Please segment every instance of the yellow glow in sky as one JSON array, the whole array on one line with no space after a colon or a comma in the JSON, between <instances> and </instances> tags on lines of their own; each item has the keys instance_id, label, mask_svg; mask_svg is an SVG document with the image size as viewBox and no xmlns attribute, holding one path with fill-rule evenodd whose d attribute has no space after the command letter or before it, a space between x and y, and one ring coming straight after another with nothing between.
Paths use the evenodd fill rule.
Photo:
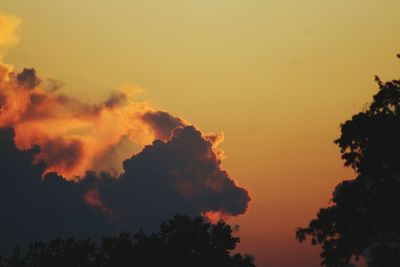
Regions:
<instances>
[{"instance_id":1,"label":"yellow glow in sky","mask_svg":"<svg viewBox=\"0 0 400 267\"><path fill-rule=\"evenodd\" d=\"M40 75L61 80L65 83L65 92L92 101L103 99L114 89L126 84L134 84L145 89L144 97L155 105L187 120L205 131L224 131L225 140L222 146L227 157L223 165L234 178L251 190L253 200L248 214L232 221L241 224L241 249L255 254L258 266L291 267L319 266L318 251L296 243L294 237L295 228L306 224L319 208L328 204L333 187L341 180L351 178L353 173L342 168L339 152L332 142L339 136L339 124L363 108L377 90L373 78L376 73L384 80L397 78L400 62L395 56L399 51L400 2L396 0L369 1L361 0L309 1L289 0L229 0L210 1L156 0L83 1L20 0L1 2L0 11L20 17L23 22L18 46L9 51L4 61L12 63L20 69L26 66L35 67Z\"/></svg>"}]
</instances>

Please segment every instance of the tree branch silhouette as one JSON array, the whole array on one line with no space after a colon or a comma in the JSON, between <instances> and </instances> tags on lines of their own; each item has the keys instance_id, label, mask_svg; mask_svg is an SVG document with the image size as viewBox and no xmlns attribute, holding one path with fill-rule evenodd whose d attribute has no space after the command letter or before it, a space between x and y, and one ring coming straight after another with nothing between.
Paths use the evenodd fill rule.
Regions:
<instances>
[{"instance_id":1,"label":"tree branch silhouette","mask_svg":"<svg viewBox=\"0 0 400 267\"><path fill-rule=\"evenodd\" d=\"M320 209L315 219L311 220L307 227L297 229L296 236L298 241L302 242L309 237L312 245L322 245L322 265L329 267L345 266L354 258L364 257L369 267L389 267L400 266L400 217L397 213L400 209L400 80L394 80L383 83L379 77L375 77L379 89L368 109L355 115L349 120L341 125L341 136L334 142L339 146L345 166L351 167L356 173L355 179L344 181L337 185L333 193L332 206Z\"/></svg>"},{"instance_id":2,"label":"tree branch silhouette","mask_svg":"<svg viewBox=\"0 0 400 267\"><path fill-rule=\"evenodd\" d=\"M13 254L10 258L0 261L0 267L124 267L141 266L158 267L165 266L184 267L255 267L252 256L231 253L241 239L232 235L233 231L231 226L222 221L215 224L210 223L201 217L192 218L185 215L176 215L173 219L165 222L161 226L159 232L147 235L141 230L134 234L123 232L116 237L105 237L99 245L91 240L55 239L47 243L39 241L32 242L24 255L19 248L15 249Z\"/></svg>"}]
</instances>

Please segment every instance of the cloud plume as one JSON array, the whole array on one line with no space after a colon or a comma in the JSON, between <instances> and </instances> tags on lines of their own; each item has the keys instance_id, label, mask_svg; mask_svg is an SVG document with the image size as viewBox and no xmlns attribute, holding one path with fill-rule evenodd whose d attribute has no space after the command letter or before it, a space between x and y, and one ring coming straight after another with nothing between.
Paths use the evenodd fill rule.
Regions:
<instances>
[{"instance_id":1,"label":"cloud plume","mask_svg":"<svg viewBox=\"0 0 400 267\"><path fill-rule=\"evenodd\" d=\"M17 17L16 16L1 14L0 12L0 62L2 58L2 57L8 48L15 45L19 42L19 38L16 32L18 28L21 23L21 20Z\"/></svg>"},{"instance_id":2,"label":"cloud plume","mask_svg":"<svg viewBox=\"0 0 400 267\"><path fill-rule=\"evenodd\" d=\"M137 102L130 96L129 92L122 92L117 95L113 94L110 98L99 104L88 104L67 96L55 90L47 91L40 86L40 79L34 69L25 69L18 73L8 66L2 65L0 73L0 126L12 126L15 130L17 148L26 149L37 143L42 149L36 160L45 160L48 165L46 172L56 171L68 178L84 175L85 171L93 168L96 161L103 157L105 153L118 144L123 137L127 137L132 143L142 146L150 143L155 137L158 130L141 119L146 114L155 110L145 102ZM118 166L104 166L104 170L114 168Z\"/></svg>"},{"instance_id":3,"label":"cloud plume","mask_svg":"<svg viewBox=\"0 0 400 267\"><path fill-rule=\"evenodd\" d=\"M29 67L17 72L12 66L0 62L0 212L2 216L0 223L0 251L25 241L60 237L97 237L123 230L134 231L141 227L151 231L162 221L177 213L229 216L237 216L246 212L250 199L248 191L237 184L221 166L223 154L218 145L223 139L223 134L205 134L185 120L153 107L145 102L137 102L133 91L117 92L101 103L89 104L63 94L59 82L39 77L35 69ZM9 25L6 30L0 27L0 47L7 47L17 40L13 32L18 24L7 22L9 18L0 15L0 25ZM128 156L125 149L131 149Z\"/></svg>"},{"instance_id":4,"label":"cloud plume","mask_svg":"<svg viewBox=\"0 0 400 267\"><path fill-rule=\"evenodd\" d=\"M139 153L124 161L124 170L120 175L114 176L105 173L99 174L90 172L76 181L70 181L55 173L49 173L43 176L47 166L44 161L35 161L35 157L40 153L40 147L36 146L26 150L19 150L14 143L14 130L10 128L0 128L0 209L3 218L0 222L0 251L27 240L48 239L58 236L91 237L93 238L123 230L134 231L141 227L147 230L154 230L159 223L177 213L193 215L216 213L228 216L235 216L245 213L250 199L248 192L243 188L237 185L221 167L219 158L214 151L213 143L192 126L187 126L175 129L169 141L155 140L152 144L147 146Z\"/></svg>"}]
</instances>

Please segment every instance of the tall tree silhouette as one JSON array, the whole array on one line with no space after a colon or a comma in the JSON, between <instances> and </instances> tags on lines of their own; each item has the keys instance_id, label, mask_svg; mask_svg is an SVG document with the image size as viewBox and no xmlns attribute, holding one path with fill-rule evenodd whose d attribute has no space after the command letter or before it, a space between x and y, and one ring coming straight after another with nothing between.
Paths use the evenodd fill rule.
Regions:
<instances>
[{"instance_id":1,"label":"tall tree silhouette","mask_svg":"<svg viewBox=\"0 0 400 267\"><path fill-rule=\"evenodd\" d=\"M77 241L72 239L56 239L48 243L40 242L32 242L25 255L17 248L12 256L4 261L0 261L0 266L9 267L129 267L139 266L158 267L172 266L177 267L255 267L251 257L238 254L230 255L240 239L232 236L232 228L223 221L213 224L207 222L201 217L193 218L183 215L176 215L173 219L162 224L158 233L148 235L141 231L133 235L124 232L115 237L104 238L99 247L95 242L88 240Z\"/></svg>"},{"instance_id":2,"label":"tall tree silhouette","mask_svg":"<svg viewBox=\"0 0 400 267\"><path fill-rule=\"evenodd\" d=\"M355 179L344 181L336 186L333 194L332 205L319 211L315 219L310 222L308 227L297 229L296 233L297 239L301 242L310 236L312 245L322 245L322 265L330 267L343 266L350 262L352 258L365 257L369 267L389 267L400 266L400 113L400 80L395 80L383 83L377 76L376 79L379 89L368 109L355 115L349 120L341 125L341 137L334 142L339 146L345 165L353 168L356 174Z\"/></svg>"}]
</instances>

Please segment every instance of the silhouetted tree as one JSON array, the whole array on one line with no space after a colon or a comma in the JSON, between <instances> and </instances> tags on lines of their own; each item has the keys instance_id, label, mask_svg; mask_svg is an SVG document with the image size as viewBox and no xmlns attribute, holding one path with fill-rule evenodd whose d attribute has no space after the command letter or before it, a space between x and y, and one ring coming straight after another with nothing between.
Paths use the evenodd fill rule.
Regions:
<instances>
[{"instance_id":1,"label":"silhouetted tree","mask_svg":"<svg viewBox=\"0 0 400 267\"><path fill-rule=\"evenodd\" d=\"M21 249L18 247L16 247L13 252L13 254L11 258L5 260L5 265L6 267L10 266L15 267L23 267L27 266L27 263L21 253Z\"/></svg>"},{"instance_id":2,"label":"silhouetted tree","mask_svg":"<svg viewBox=\"0 0 400 267\"><path fill-rule=\"evenodd\" d=\"M52 267L50 266L65 267L73 266L80 267L96 267L98 262L97 261L98 256L97 253L97 246L94 242L90 240L76 241L73 239L61 240L63 239L55 239L47 244L42 242L35 242L30 245L25 259L28 267Z\"/></svg>"},{"instance_id":3,"label":"silhouetted tree","mask_svg":"<svg viewBox=\"0 0 400 267\"><path fill-rule=\"evenodd\" d=\"M342 266L350 262L352 258L365 257L369 267L389 267L400 266L400 113L400 80L395 80L383 83L377 76L376 79L379 89L368 109L355 115L341 126L341 136L335 142L340 148L345 165L353 168L356 173L356 179L344 181L335 188L332 200L332 205L319 211L316 218L312 220L307 228L298 228L296 232L297 239L301 242L310 236L312 245L322 245L322 265L331 267Z\"/></svg>"},{"instance_id":4,"label":"silhouetted tree","mask_svg":"<svg viewBox=\"0 0 400 267\"><path fill-rule=\"evenodd\" d=\"M0 267L4 267L4 263L2 255L0 253Z\"/></svg>"},{"instance_id":5,"label":"silhouetted tree","mask_svg":"<svg viewBox=\"0 0 400 267\"><path fill-rule=\"evenodd\" d=\"M231 255L231 251L235 248L239 241L239 237L233 237L231 227L223 221L213 224L207 222L201 217L193 218L183 215L176 215L173 220L167 221L162 224L159 232L148 235L140 231L133 235L124 232L115 237L104 238L100 246L90 240L76 241L72 239L56 239L48 243L40 242L33 242L23 257L19 248L15 250L11 258L5 261L5 267L127 267L141 266L156 267L167 266L180 267L255 267L251 257L238 254Z\"/></svg>"}]
</instances>

